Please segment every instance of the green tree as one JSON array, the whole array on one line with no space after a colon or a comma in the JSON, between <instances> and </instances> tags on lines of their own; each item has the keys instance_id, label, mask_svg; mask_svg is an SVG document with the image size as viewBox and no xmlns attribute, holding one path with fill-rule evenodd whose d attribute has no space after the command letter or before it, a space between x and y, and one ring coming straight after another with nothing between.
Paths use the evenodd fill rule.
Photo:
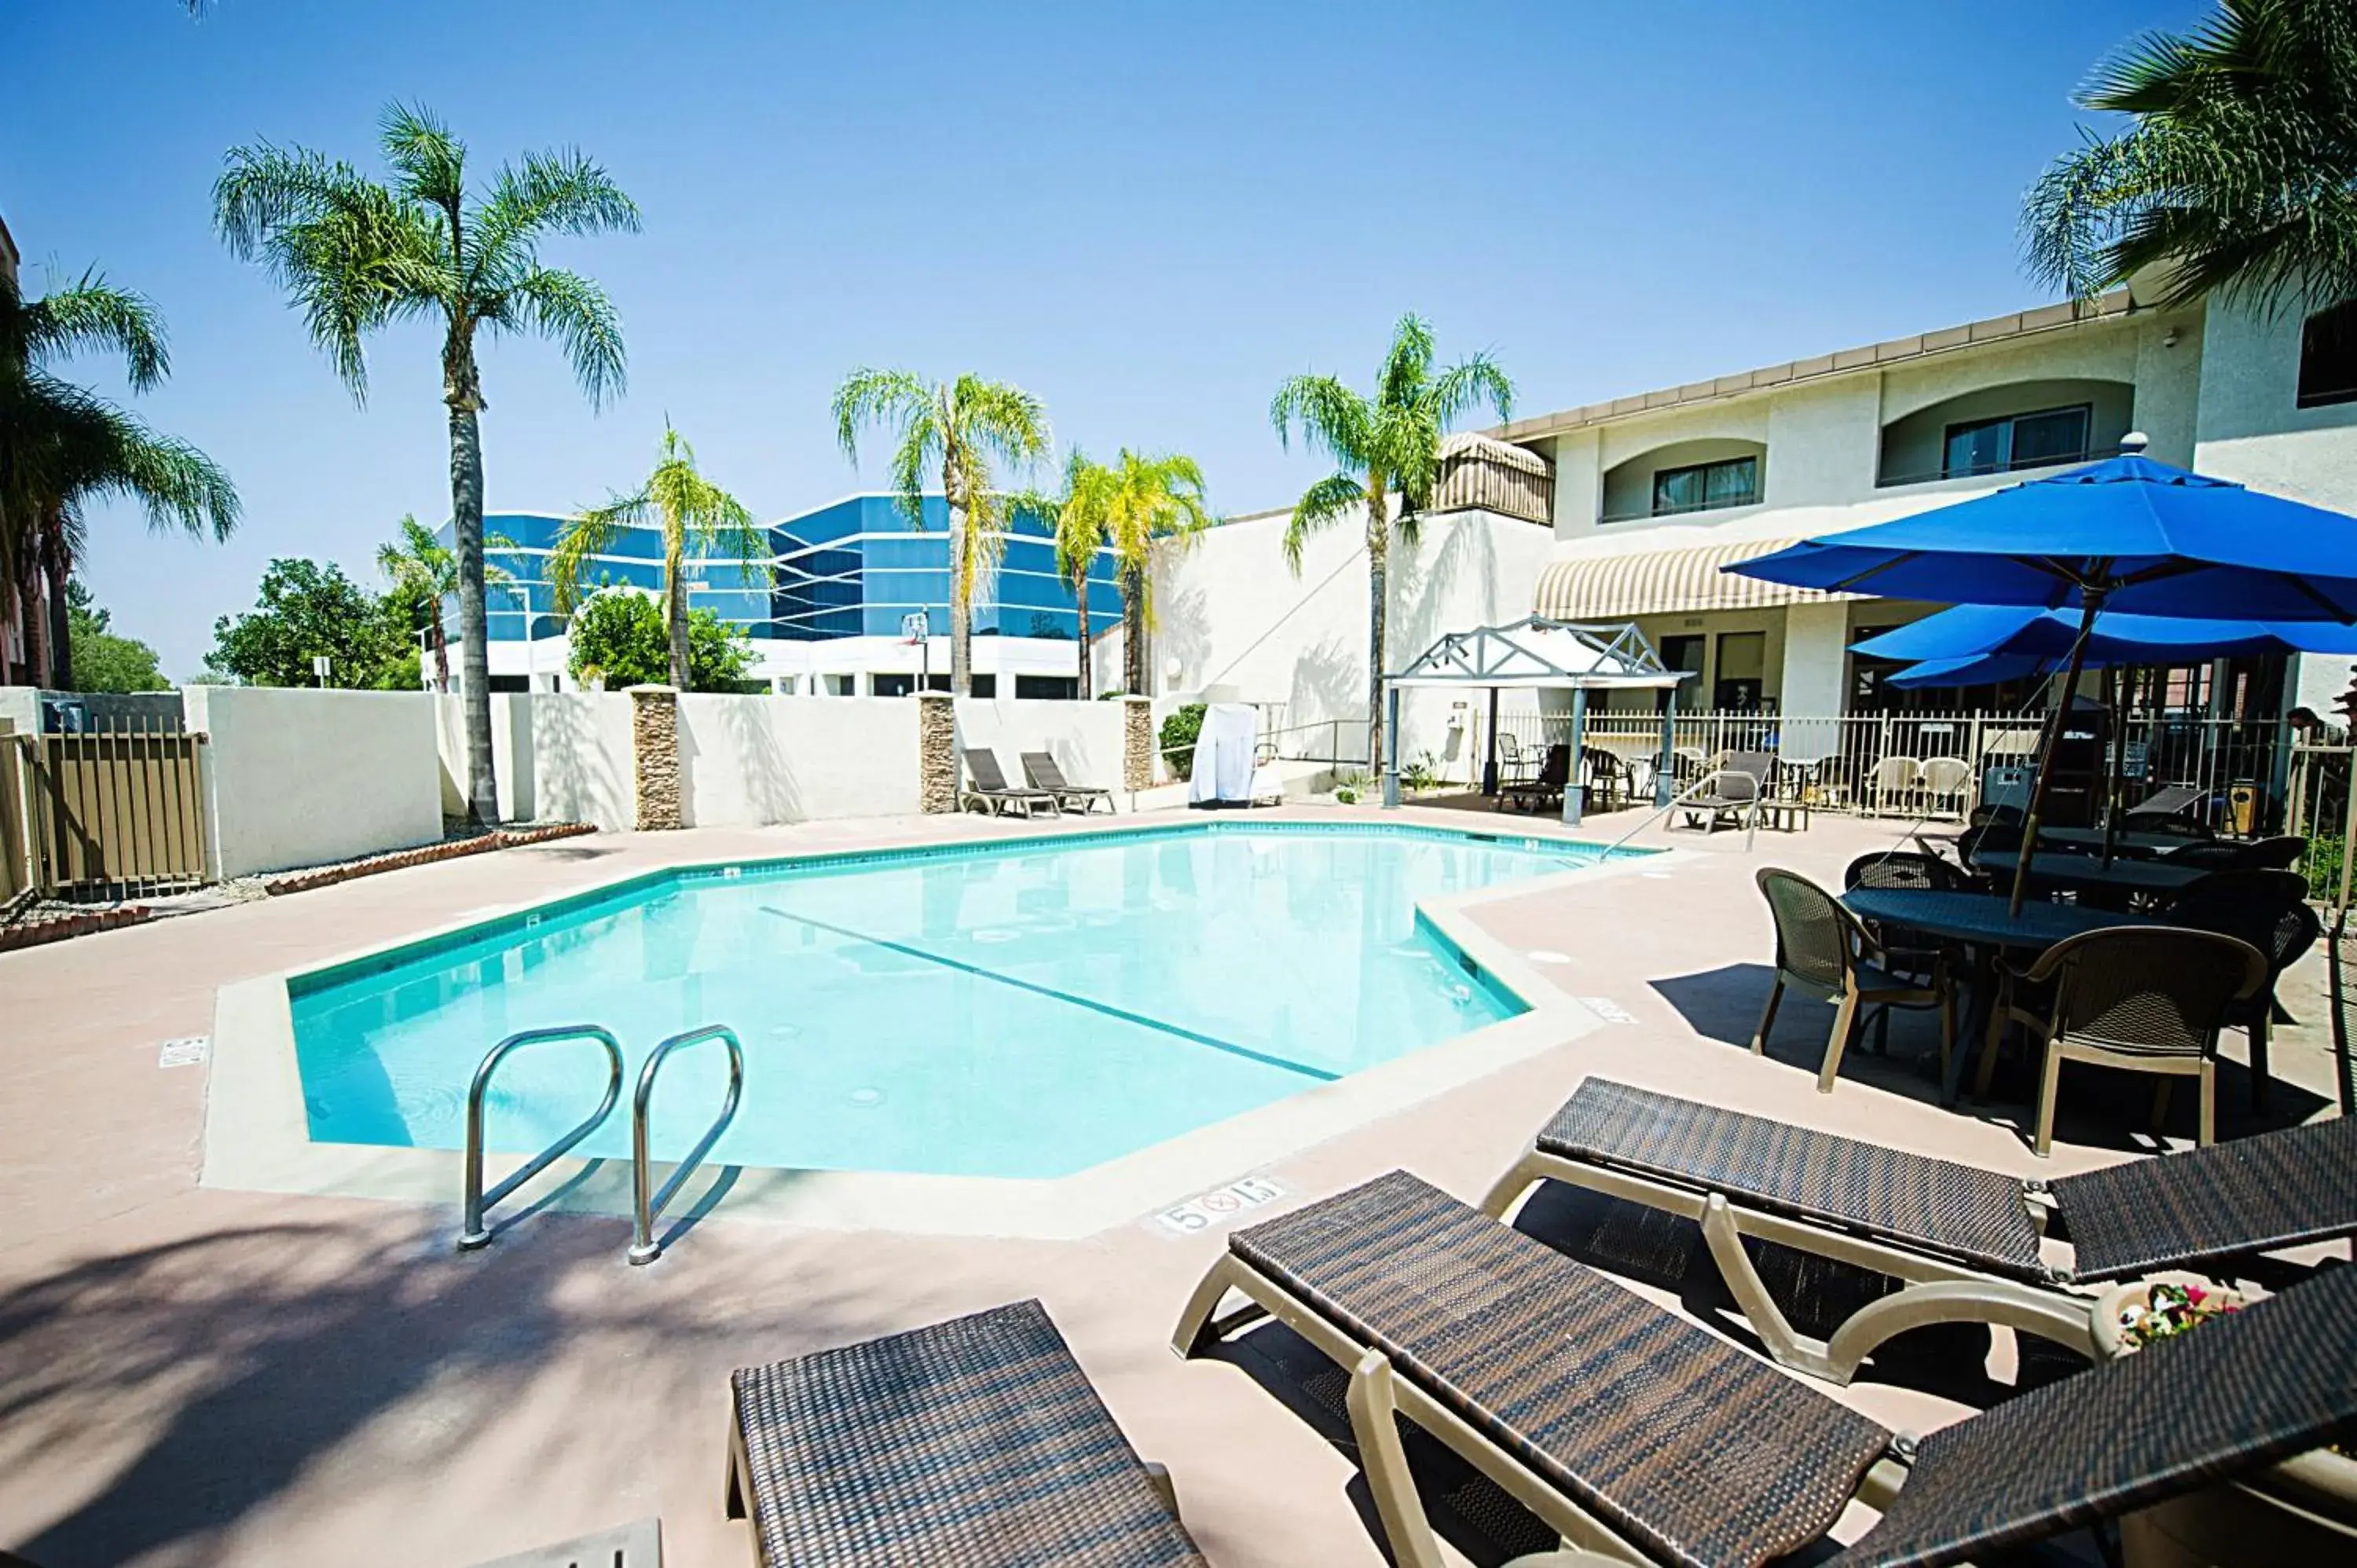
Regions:
<instances>
[{"instance_id":1,"label":"green tree","mask_svg":"<svg viewBox=\"0 0 2357 1568\"><path fill-rule=\"evenodd\" d=\"M207 658L208 677L255 686L306 686L317 683L312 660L323 654L330 660L328 685L351 689L415 689L419 682L419 660L409 636L410 607L399 598L379 599L336 565L298 558L273 559L261 582L256 607L246 614L216 619L213 649Z\"/></svg>"},{"instance_id":2,"label":"green tree","mask_svg":"<svg viewBox=\"0 0 2357 1568\"><path fill-rule=\"evenodd\" d=\"M1134 693L1150 693L1151 673L1147 667L1147 634L1154 621L1151 591L1153 555L1157 544L1168 541L1182 551L1215 521L1206 504L1203 475L1194 459L1178 454L1140 455L1125 447L1108 474L1106 532L1116 560L1116 583L1123 599L1125 665L1127 689Z\"/></svg>"},{"instance_id":3,"label":"green tree","mask_svg":"<svg viewBox=\"0 0 2357 1568\"><path fill-rule=\"evenodd\" d=\"M2188 33L2147 32L2100 61L2075 98L2083 109L2130 115L2133 124L2115 136L2083 134L2083 145L2053 162L2027 195L2022 229L2031 274L2084 301L2148 268L2161 269L2159 303L2186 304L2214 291L2268 309L2290 303L2308 309L2357 296L2357 10L2345 0L2227 0Z\"/></svg>"},{"instance_id":4,"label":"green tree","mask_svg":"<svg viewBox=\"0 0 2357 1568\"><path fill-rule=\"evenodd\" d=\"M1075 597L1078 649L1076 694L1083 702L1092 697L1092 660L1088 579L1106 543L1108 470L1075 449L1068 456L1063 489L1055 497L1025 493L1013 505L1051 520L1057 572Z\"/></svg>"},{"instance_id":5,"label":"green tree","mask_svg":"<svg viewBox=\"0 0 2357 1568\"><path fill-rule=\"evenodd\" d=\"M577 682L601 682L608 691L668 682L688 691L726 692L742 690L754 655L743 630L704 607L689 610L684 618L688 648L687 681L680 682L673 672L670 632L664 613L649 596L626 586L594 593L582 602L569 622L569 671Z\"/></svg>"},{"instance_id":6,"label":"green tree","mask_svg":"<svg viewBox=\"0 0 2357 1568\"><path fill-rule=\"evenodd\" d=\"M76 673L77 690L91 693L135 693L170 690L170 682L161 675L157 655L147 644L113 632L110 612L97 606L89 589L79 578L69 581L66 595L72 664Z\"/></svg>"},{"instance_id":7,"label":"green tree","mask_svg":"<svg viewBox=\"0 0 2357 1568\"><path fill-rule=\"evenodd\" d=\"M393 177L382 183L312 150L259 143L231 149L213 191L216 228L235 255L263 260L357 402L366 397L365 336L392 321L425 318L442 326L443 398L447 411L469 807L478 821L495 821L486 622L482 458L479 422L484 401L477 355L479 340L512 333L551 338L565 350L576 381L595 407L624 387L626 364L619 318L604 292L584 275L543 264L538 248L549 235L637 231L639 210L603 168L576 150L536 153L500 168L485 189L469 189L464 145L425 109L393 104L380 117L380 146Z\"/></svg>"},{"instance_id":8,"label":"green tree","mask_svg":"<svg viewBox=\"0 0 2357 1568\"><path fill-rule=\"evenodd\" d=\"M922 502L927 478L938 472L950 519L952 691L958 695L971 695L970 648L973 596L986 584L1003 551L1009 498L997 489L992 467L993 458L1028 467L1045 456L1049 447L1049 424L1040 401L1015 386L963 374L953 383L930 384L905 371L856 370L838 388L833 406L839 443L849 460L857 463L856 436L862 424L879 424L896 428L899 438L891 461L892 482L899 508L914 528L923 528Z\"/></svg>"},{"instance_id":9,"label":"green tree","mask_svg":"<svg viewBox=\"0 0 2357 1568\"><path fill-rule=\"evenodd\" d=\"M413 607L416 618L414 629L425 632L435 662L436 691L447 693L450 685L443 604L458 591L457 554L410 514L404 514L397 525L399 539L380 545L376 559L378 568L393 585L397 596ZM511 573L487 562L484 570L486 589L515 592ZM496 534L485 536L488 549L513 549L512 542Z\"/></svg>"},{"instance_id":10,"label":"green tree","mask_svg":"<svg viewBox=\"0 0 2357 1568\"><path fill-rule=\"evenodd\" d=\"M1472 407L1487 403L1501 420L1510 417L1514 389L1486 352L1435 372L1435 342L1427 323L1410 314L1400 319L1370 398L1329 376L1304 374L1285 381L1272 401L1270 417L1282 444L1288 445L1297 422L1308 445L1334 460L1341 470L1312 485L1294 507L1282 543L1287 564L1298 575L1307 536L1363 509L1370 581L1369 644L1369 766L1382 768L1384 720L1382 686L1386 655L1388 553L1393 532L1413 546L1438 470L1439 447L1450 425ZM1396 516L1391 515L1390 496L1400 499Z\"/></svg>"},{"instance_id":11,"label":"green tree","mask_svg":"<svg viewBox=\"0 0 2357 1568\"><path fill-rule=\"evenodd\" d=\"M660 461L647 481L634 494L614 496L605 507L584 510L573 518L549 557L549 573L556 613L569 617L579 599L582 579L593 558L608 551L622 530L653 521L662 540L662 590L670 684L690 690L691 660L686 556L692 543L706 561L724 549L737 563L744 579L757 579L767 588L769 544L746 506L698 472L693 449L666 421Z\"/></svg>"},{"instance_id":12,"label":"green tree","mask_svg":"<svg viewBox=\"0 0 2357 1568\"><path fill-rule=\"evenodd\" d=\"M126 498L144 508L150 528L225 539L239 521L239 499L226 475L196 447L155 432L127 412L53 373L54 360L90 349L119 355L134 391L147 391L167 377L169 364L162 320L145 297L113 286L93 270L65 289L28 301L13 277L0 274L0 583L16 587L20 604L35 604L47 579L48 623L29 618L24 630L29 679L66 688L74 685L67 587L86 543L86 508L102 499Z\"/></svg>"}]
</instances>

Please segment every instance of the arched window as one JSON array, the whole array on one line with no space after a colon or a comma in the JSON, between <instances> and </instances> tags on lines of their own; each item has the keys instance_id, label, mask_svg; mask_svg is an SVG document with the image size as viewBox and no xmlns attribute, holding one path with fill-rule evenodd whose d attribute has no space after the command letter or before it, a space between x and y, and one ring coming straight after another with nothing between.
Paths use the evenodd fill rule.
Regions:
<instances>
[{"instance_id":1,"label":"arched window","mask_svg":"<svg viewBox=\"0 0 2357 1568\"><path fill-rule=\"evenodd\" d=\"M2297 405L2305 408L2357 401L2357 300L2350 300L2309 316L2303 326Z\"/></svg>"}]
</instances>

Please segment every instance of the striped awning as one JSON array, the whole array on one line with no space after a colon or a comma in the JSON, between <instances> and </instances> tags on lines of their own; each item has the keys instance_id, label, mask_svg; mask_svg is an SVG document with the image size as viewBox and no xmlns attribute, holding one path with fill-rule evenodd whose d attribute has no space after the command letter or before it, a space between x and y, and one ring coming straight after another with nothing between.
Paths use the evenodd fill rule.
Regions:
<instances>
[{"instance_id":1,"label":"striped awning","mask_svg":"<svg viewBox=\"0 0 2357 1568\"><path fill-rule=\"evenodd\" d=\"M1858 596L1789 586L1721 571L1727 564L1782 550L1797 541L1779 539L1696 545L1660 551L1555 560L1544 567L1537 584L1534 611L1542 617L1572 621L1619 621L1640 616L1759 608L1855 598Z\"/></svg>"}]
</instances>

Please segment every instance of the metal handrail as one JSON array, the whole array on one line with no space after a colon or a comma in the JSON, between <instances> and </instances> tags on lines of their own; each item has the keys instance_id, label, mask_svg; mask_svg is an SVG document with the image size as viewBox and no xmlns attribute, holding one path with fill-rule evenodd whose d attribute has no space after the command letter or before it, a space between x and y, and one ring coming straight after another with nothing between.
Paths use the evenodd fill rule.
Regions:
<instances>
[{"instance_id":1,"label":"metal handrail","mask_svg":"<svg viewBox=\"0 0 2357 1568\"><path fill-rule=\"evenodd\" d=\"M742 1047L734 1030L726 1026L713 1025L670 1036L653 1049L642 1069L633 1097L632 1132L634 1240L626 1256L634 1266L654 1262L663 1251L652 1235L655 1219L702 1161L732 1120L740 1099L744 1072ZM651 1096L661 1067L673 1049L716 1038L725 1042L729 1058L729 1082L726 1101L716 1118L660 1189L650 1195L651 1173L650 1134Z\"/></svg>"},{"instance_id":2,"label":"metal handrail","mask_svg":"<svg viewBox=\"0 0 2357 1568\"><path fill-rule=\"evenodd\" d=\"M533 1028L508 1036L488 1053L474 1074L466 1102L464 1164L464 1228L456 1243L460 1251L487 1246L492 1238L483 1221L486 1211L549 1165L599 1126L618 1103L624 1069L621 1046L609 1031L594 1024ZM528 1045L582 1038L597 1039L607 1051L609 1069L607 1087L596 1112L487 1193L483 1189L484 1101L494 1071L511 1051Z\"/></svg>"}]
</instances>

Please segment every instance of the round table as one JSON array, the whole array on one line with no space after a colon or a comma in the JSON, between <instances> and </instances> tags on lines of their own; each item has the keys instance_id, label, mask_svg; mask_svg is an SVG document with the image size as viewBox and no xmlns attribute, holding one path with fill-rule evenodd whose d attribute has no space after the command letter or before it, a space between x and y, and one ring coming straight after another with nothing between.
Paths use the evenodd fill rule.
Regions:
<instances>
[{"instance_id":1,"label":"round table","mask_svg":"<svg viewBox=\"0 0 2357 1568\"><path fill-rule=\"evenodd\" d=\"M2079 888L2114 888L2128 892L2160 895L2176 893L2209 874L2211 869L2156 860L2114 858L2107 865L2099 856L2041 852L2031 858L2029 875L2030 884ZM2008 887L2019 859L2018 852L1984 853L1975 857L1975 865Z\"/></svg>"},{"instance_id":2,"label":"round table","mask_svg":"<svg viewBox=\"0 0 2357 1568\"><path fill-rule=\"evenodd\" d=\"M1953 1051L1942 1087L1942 1104L1953 1105L1968 1059L1975 1048L1985 1048L1988 1019L1994 1004L1994 962L2003 951L2039 954L2070 938L2109 927L2153 924L2147 917L2040 901L2025 903L2017 915L2010 911L2008 897L1988 894L1929 890L1857 888L1844 895L1841 902L1861 919L1953 940L1965 947L1972 964L1972 996L1960 1049Z\"/></svg>"}]
</instances>

